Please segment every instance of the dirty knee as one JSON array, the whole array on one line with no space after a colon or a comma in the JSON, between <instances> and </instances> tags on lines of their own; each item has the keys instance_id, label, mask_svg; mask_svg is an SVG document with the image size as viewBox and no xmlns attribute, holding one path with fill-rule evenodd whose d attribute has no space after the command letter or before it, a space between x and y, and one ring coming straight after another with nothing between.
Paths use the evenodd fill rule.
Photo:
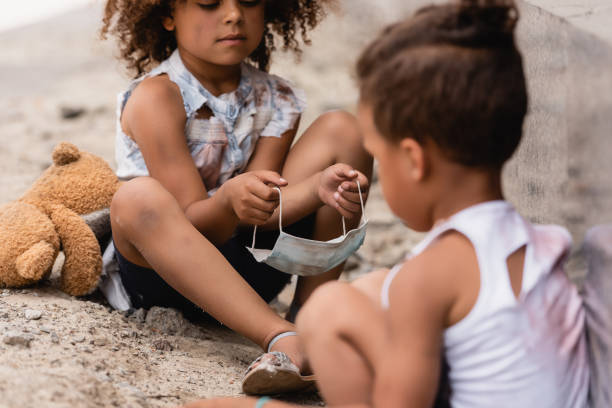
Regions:
<instances>
[{"instance_id":1,"label":"dirty knee","mask_svg":"<svg viewBox=\"0 0 612 408\"><path fill-rule=\"evenodd\" d=\"M355 116L347 112L338 110L339 111L334 111L328 112L320 116L317 120L326 133L332 135L339 143L352 145L361 143L361 135L359 126Z\"/></svg>"},{"instance_id":2,"label":"dirty knee","mask_svg":"<svg viewBox=\"0 0 612 408\"><path fill-rule=\"evenodd\" d=\"M114 228L119 228L124 231L135 230L144 231L154 229L161 221L173 208L178 207L178 204L174 198L159 182L152 178L148 177L140 177L123 184L114 196L111 205L111 221Z\"/></svg>"}]
</instances>

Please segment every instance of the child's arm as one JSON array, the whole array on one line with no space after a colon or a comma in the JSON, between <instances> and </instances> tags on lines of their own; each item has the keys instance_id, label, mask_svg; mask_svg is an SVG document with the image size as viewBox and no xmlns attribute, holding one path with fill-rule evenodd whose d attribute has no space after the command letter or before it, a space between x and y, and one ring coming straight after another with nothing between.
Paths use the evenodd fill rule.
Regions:
<instances>
[{"instance_id":1,"label":"child's arm","mask_svg":"<svg viewBox=\"0 0 612 408\"><path fill-rule=\"evenodd\" d=\"M124 131L134 139L143 154L150 175L161 183L177 200L179 204L193 224L213 243L222 242L231 236L239 220L254 223L262 223L270 216L277 204L274 200L276 192L265 183L284 184L277 173L269 172L259 172L238 178L209 199L206 189L190 154L184 135L186 116L178 87L164 76L145 79L133 92L124 109L121 121Z\"/></svg>"},{"instance_id":2,"label":"child's arm","mask_svg":"<svg viewBox=\"0 0 612 408\"><path fill-rule=\"evenodd\" d=\"M374 407L401 407L428 408L432 406L437 390L441 357L443 350L442 338L445 328L457 322L467 315L475 301L479 290L477 261L472 246L466 238L458 233L452 232L441 237L439 241L431 246L422 254L406 262L391 284L389 295L390 348L386 353L386 358L375 368Z\"/></svg>"},{"instance_id":3,"label":"child's arm","mask_svg":"<svg viewBox=\"0 0 612 408\"><path fill-rule=\"evenodd\" d=\"M283 224L289 225L312 213L325 204L329 205L337 209L340 214L347 218L351 218L361 213L361 208L355 180L359 180L362 189L364 202L366 200L370 181L362 174L355 171L349 166L345 164L336 164L316 173L297 183L290 183L283 191ZM280 138L272 137L262 137L258 139L255 151L245 171L267 170L281 172L293 141L295 137L299 123L299 118L294 127L283 134ZM278 211L262 227L267 228L277 228L278 222ZM332 196L338 191L338 187L344 184L345 188L337 199Z\"/></svg>"},{"instance_id":4,"label":"child's arm","mask_svg":"<svg viewBox=\"0 0 612 408\"><path fill-rule=\"evenodd\" d=\"M288 154L298 129L300 120L298 119L293 128L286 131L280 138L276 137L260 137L257 141L255 149L244 172L260 170L268 170L281 173Z\"/></svg>"}]
</instances>

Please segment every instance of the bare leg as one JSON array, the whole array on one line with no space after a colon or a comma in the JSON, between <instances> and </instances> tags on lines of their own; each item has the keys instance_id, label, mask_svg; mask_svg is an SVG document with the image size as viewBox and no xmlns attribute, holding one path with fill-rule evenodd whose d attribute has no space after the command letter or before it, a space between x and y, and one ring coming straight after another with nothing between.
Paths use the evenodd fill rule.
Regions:
<instances>
[{"instance_id":1,"label":"bare leg","mask_svg":"<svg viewBox=\"0 0 612 408\"><path fill-rule=\"evenodd\" d=\"M360 131L355 118L346 112L334 111L323 115L316 120L300 138L290 152L283 170L283 177L288 180L290 184L298 182L336 163L345 163L360 171L370 179L372 171L372 159L362 146ZM317 240L328 240L338 237L342 232L342 222L340 214L334 209L324 206L317 211L313 238ZM293 306L301 306L316 288L327 281L338 279L343 269L343 264L322 275L311 277L299 277ZM359 219L347 220L347 229L355 228L359 224Z\"/></svg>"},{"instance_id":2,"label":"bare leg","mask_svg":"<svg viewBox=\"0 0 612 408\"><path fill-rule=\"evenodd\" d=\"M386 348L387 334L388 329L383 310L365 294L358 289L346 283L335 282L326 284L315 291L298 316L297 322L298 330L309 359L309 363L316 375L319 388L327 404L331 406L337 405L368 404L372 401L373 381L373 362L378 360Z\"/></svg>"},{"instance_id":3,"label":"bare leg","mask_svg":"<svg viewBox=\"0 0 612 408\"><path fill-rule=\"evenodd\" d=\"M114 197L111 210L111 219L115 244L122 255L135 264L153 268L164 280L187 298L227 326L244 335L264 348L276 334L294 329L293 325L281 318L270 308L231 266L212 244L193 227L174 198L162 185L152 178L139 178L124 184ZM372 161L361 146L359 131L354 118L347 113L335 112L323 116L314 123L290 152L282 174L291 182L298 182L337 162L346 162L370 177ZM315 232L315 239L337 236L341 230L341 218L333 209L323 207L318 211ZM292 336L280 339L272 349L285 352L299 368L303 366L303 359L297 338ZM304 288L304 283L299 283L298 298L303 299L322 281L337 278L342 268L337 269L311 281L316 283ZM330 228L332 223L338 227Z\"/></svg>"},{"instance_id":4,"label":"bare leg","mask_svg":"<svg viewBox=\"0 0 612 408\"><path fill-rule=\"evenodd\" d=\"M132 180L121 187L114 197L111 208L111 221L115 245L122 255L133 263L152 268L175 289L222 323L247 337L264 348L274 335L284 331L293 330L293 326L275 313L231 266L218 250L189 222L173 196L154 178L143 177ZM277 343L274 348L283 351L300 367L303 361L296 338L287 337Z\"/></svg>"}]
</instances>

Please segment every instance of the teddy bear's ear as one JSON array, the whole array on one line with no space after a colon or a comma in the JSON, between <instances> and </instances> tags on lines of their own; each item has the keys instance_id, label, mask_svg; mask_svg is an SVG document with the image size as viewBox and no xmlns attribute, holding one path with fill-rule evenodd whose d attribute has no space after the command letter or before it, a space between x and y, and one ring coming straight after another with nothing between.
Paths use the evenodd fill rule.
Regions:
<instances>
[{"instance_id":1,"label":"teddy bear's ear","mask_svg":"<svg viewBox=\"0 0 612 408\"><path fill-rule=\"evenodd\" d=\"M65 142L60 142L55 148L52 155L53 161L57 166L61 166L66 165L79 159L81 155L77 147L71 143Z\"/></svg>"}]
</instances>

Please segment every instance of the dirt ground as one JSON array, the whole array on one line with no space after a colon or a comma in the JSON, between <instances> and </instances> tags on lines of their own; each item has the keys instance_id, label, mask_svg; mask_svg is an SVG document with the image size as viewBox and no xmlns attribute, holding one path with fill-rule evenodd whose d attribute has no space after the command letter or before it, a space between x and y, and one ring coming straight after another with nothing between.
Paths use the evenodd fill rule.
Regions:
<instances>
[{"instance_id":1,"label":"dirt ground","mask_svg":"<svg viewBox=\"0 0 612 408\"><path fill-rule=\"evenodd\" d=\"M240 395L240 379L247 366L261 351L252 343L227 329L209 324L191 324L173 310L156 308L126 316L109 308L98 292L87 298L69 297L56 289L53 280L26 290L0 289L0 408L59 407L171 407L202 397ZM0 34L0 187L0 204L18 198L50 163L52 149L60 141L70 141L80 148L101 156L114 166L115 95L123 89L128 79L113 56L113 45L97 40L100 17L99 2L90 7L41 23ZM345 1L342 14L331 16L312 37L313 46L304 53L301 65L290 56L280 56L274 63L273 72L291 79L308 93L309 107L303 121L304 128L320 113L336 107L353 111L357 96L350 72L358 50L379 31L384 23L408 8L403 0L387 0L384 6L364 0ZM365 245L348 263L345 279L351 279L369 270L392 265L419 239L419 235L407 230L389 211L382 198L379 186L374 183L366 211L370 222ZM289 397L296 402L322 404L316 394L303 394ZM291 287L273 305L281 312L291 296Z\"/></svg>"}]
</instances>

